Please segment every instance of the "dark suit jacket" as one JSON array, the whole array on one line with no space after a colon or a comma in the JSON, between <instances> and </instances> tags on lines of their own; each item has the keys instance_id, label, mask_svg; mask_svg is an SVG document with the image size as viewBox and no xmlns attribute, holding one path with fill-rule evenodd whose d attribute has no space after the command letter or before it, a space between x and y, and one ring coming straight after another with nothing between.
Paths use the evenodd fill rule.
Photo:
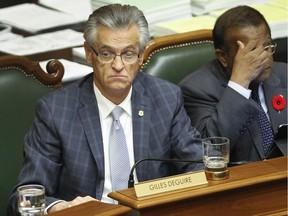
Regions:
<instances>
[{"instance_id":1,"label":"dark suit jacket","mask_svg":"<svg viewBox=\"0 0 288 216\"><path fill-rule=\"evenodd\" d=\"M25 161L19 177L19 182L16 187L21 184L36 183L44 185L46 189L46 205L59 199L71 200L79 196L89 195L101 200L104 183L104 158L102 136L97 103L93 88L93 78L91 74L75 83L55 91L39 100L37 105L36 116L33 126L26 136L24 145ZM168 158L198 160L202 160L202 151L200 134L196 129L192 128L190 120L184 108L182 92L178 86L144 73L140 72L133 84L132 101L133 135L135 161L148 157L159 158ZM143 162L136 168L138 180L142 181L171 175L202 168L203 164L190 164L184 163L175 165L161 162ZM10 200L10 212L15 211L17 201L14 193ZM139 109L144 111L144 116L138 116Z\"/></svg>"},{"instance_id":2,"label":"dark suit jacket","mask_svg":"<svg viewBox=\"0 0 288 216\"><path fill-rule=\"evenodd\" d=\"M216 136L224 136L230 138L231 150L230 161L255 161L262 160L264 157L261 135L256 120L260 111L258 106L252 99L248 100L231 88L227 86L229 78L224 68L217 59L205 65L185 78L180 83L184 97L184 105L187 112L191 119L192 123L200 132L203 137ZM287 101L287 64L274 62L271 77L263 83L265 97L269 115L271 120L274 132L275 133L279 125L287 122L287 106L280 112L275 110L272 106L272 98L277 95L283 95Z\"/></svg>"}]
</instances>

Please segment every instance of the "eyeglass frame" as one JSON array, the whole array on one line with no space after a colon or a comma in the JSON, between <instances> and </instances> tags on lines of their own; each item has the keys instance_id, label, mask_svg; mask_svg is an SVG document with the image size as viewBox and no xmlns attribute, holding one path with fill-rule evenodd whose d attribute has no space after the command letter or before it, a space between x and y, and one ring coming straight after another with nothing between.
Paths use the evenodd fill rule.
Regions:
<instances>
[{"instance_id":1,"label":"eyeglass frame","mask_svg":"<svg viewBox=\"0 0 288 216\"><path fill-rule=\"evenodd\" d=\"M270 51L269 55L273 55L274 54L276 50L277 45L278 44L274 41L273 40L271 44L264 47L264 51L265 49L268 53L269 52L268 49L271 48L271 53Z\"/></svg>"},{"instance_id":2,"label":"eyeglass frame","mask_svg":"<svg viewBox=\"0 0 288 216\"><path fill-rule=\"evenodd\" d=\"M272 40L271 42L272 43L266 46L264 46L264 50L266 50L268 52L268 49L271 48L271 53L268 53L269 55L273 55L274 54L276 50L277 44L276 42ZM224 47L220 49L223 51L221 52L228 54L229 51ZM273 48L273 52L272 50Z\"/></svg>"},{"instance_id":3,"label":"eyeglass frame","mask_svg":"<svg viewBox=\"0 0 288 216\"><path fill-rule=\"evenodd\" d=\"M111 55L115 57L111 58L111 60L107 61L103 61L103 59L101 59L101 53L98 53L93 46L89 45L92 50L100 60L102 63L106 63L108 64L112 62L116 59L117 56L119 56L123 64L125 63L126 64L132 64L136 62L136 60L137 58L138 60L140 56L139 52L138 54L134 53L135 57L136 56L138 57L136 58L135 59L135 61L131 62L128 62L124 60L124 62L122 56L125 52L120 54L111 53Z\"/></svg>"}]
</instances>

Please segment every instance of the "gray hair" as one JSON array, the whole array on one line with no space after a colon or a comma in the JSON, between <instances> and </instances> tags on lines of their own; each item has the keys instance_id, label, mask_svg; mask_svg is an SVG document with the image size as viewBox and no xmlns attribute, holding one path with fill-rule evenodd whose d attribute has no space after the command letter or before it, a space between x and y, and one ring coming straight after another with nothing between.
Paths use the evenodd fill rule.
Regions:
<instances>
[{"instance_id":1,"label":"gray hair","mask_svg":"<svg viewBox=\"0 0 288 216\"><path fill-rule=\"evenodd\" d=\"M91 45L96 43L97 30L99 26L104 26L113 29L124 29L131 26L136 25L139 31L139 35L140 51L144 50L150 38L148 27L148 23L142 11L137 8L138 7L128 5L114 4L109 4L111 5L104 6L97 9L90 15L85 27L84 32L84 39Z\"/></svg>"}]
</instances>

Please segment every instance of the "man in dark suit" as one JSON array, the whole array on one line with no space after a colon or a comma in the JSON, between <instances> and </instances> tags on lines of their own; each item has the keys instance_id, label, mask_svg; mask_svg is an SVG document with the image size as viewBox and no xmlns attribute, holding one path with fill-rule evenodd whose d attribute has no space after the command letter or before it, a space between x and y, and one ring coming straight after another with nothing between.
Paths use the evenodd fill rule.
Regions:
<instances>
[{"instance_id":1,"label":"man in dark suit","mask_svg":"<svg viewBox=\"0 0 288 216\"><path fill-rule=\"evenodd\" d=\"M63 209L84 202L97 199L107 203L113 201L106 195L113 190L111 177L112 173L109 158L109 132L112 122L111 111L116 107L121 107L122 111L120 121L125 133L128 148L129 170L136 161L147 158L202 160L202 151L200 133L191 126L191 122L184 108L182 92L179 87L168 82L139 71L141 65L143 61L143 52L149 39L148 24L142 12L133 6L114 4L97 9L88 19L84 33L85 42L84 46L88 63L92 65L94 72L82 79L49 94L38 101L35 120L31 129L26 136L24 148L25 158L23 167L19 176L19 180L10 199L9 214L14 215L17 211L16 188L21 185L32 183L44 185L46 190L46 206L49 213ZM135 176L140 181L148 180L185 172L202 168L202 164L151 162L146 161L137 166ZM124 177L124 184L128 185L129 173L121 173Z\"/></svg>"},{"instance_id":2,"label":"man in dark suit","mask_svg":"<svg viewBox=\"0 0 288 216\"><path fill-rule=\"evenodd\" d=\"M192 123L200 132L202 137L217 136L224 136L229 138L231 146L230 161L236 162L243 161L256 161L265 159L269 155L274 136L279 125L287 123L287 108L286 104L287 96L287 64L272 61L276 46L271 37L271 31L267 22L261 13L251 7L245 6L238 6L227 11L218 18L213 29L213 37L216 55L216 59L208 63L182 80L180 84L184 97L184 106L191 119ZM268 137L261 136L261 126L258 122L261 108L263 109L268 127L264 135L268 135L269 129L272 136ZM250 97L252 86L258 86L256 91L259 95L261 103L261 107ZM267 150L262 146L269 140Z\"/></svg>"}]
</instances>

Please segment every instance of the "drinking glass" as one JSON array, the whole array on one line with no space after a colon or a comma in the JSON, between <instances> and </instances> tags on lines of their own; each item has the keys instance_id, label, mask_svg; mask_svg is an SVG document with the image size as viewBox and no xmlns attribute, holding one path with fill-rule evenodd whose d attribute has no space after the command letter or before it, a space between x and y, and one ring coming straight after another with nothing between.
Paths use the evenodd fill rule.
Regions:
<instances>
[{"instance_id":1,"label":"drinking glass","mask_svg":"<svg viewBox=\"0 0 288 216\"><path fill-rule=\"evenodd\" d=\"M207 179L214 180L218 180L227 179L229 176L228 164L229 160L230 150L230 142L228 138L224 137L210 137L202 140L203 150L203 160L205 167L205 171Z\"/></svg>"},{"instance_id":2,"label":"drinking glass","mask_svg":"<svg viewBox=\"0 0 288 216\"><path fill-rule=\"evenodd\" d=\"M23 216L40 216L44 215L45 207L45 190L44 186L40 185L32 184L30 185L24 185L17 188L18 194L18 210L21 214Z\"/></svg>"}]
</instances>

